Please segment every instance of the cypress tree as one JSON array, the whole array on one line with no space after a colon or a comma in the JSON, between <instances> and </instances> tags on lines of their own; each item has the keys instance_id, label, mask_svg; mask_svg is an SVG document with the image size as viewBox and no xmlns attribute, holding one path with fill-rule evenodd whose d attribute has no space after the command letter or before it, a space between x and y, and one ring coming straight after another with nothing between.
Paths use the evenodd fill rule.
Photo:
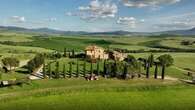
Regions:
<instances>
[{"instance_id":1,"label":"cypress tree","mask_svg":"<svg viewBox=\"0 0 195 110\"><path fill-rule=\"evenodd\" d=\"M128 75L127 71L128 72L127 64L124 64L123 77L125 80L127 73Z\"/></svg>"},{"instance_id":2,"label":"cypress tree","mask_svg":"<svg viewBox=\"0 0 195 110\"><path fill-rule=\"evenodd\" d=\"M104 65L103 72L104 70L103 74L105 75L107 71L106 64L106 60L104 60Z\"/></svg>"},{"instance_id":3,"label":"cypress tree","mask_svg":"<svg viewBox=\"0 0 195 110\"><path fill-rule=\"evenodd\" d=\"M93 62L91 60L90 72L92 76L93 73Z\"/></svg>"},{"instance_id":4,"label":"cypress tree","mask_svg":"<svg viewBox=\"0 0 195 110\"><path fill-rule=\"evenodd\" d=\"M146 68L146 78L147 78L151 77L149 75L150 69L150 65L148 61L146 64L147 65Z\"/></svg>"},{"instance_id":5,"label":"cypress tree","mask_svg":"<svg viewBox=\"0 0 195 110\"><path fill-rule=\"evenodd\" d=\"M46 65L44 61L43 68L43 77L45 80L46 76Z\"/></svg>"},{"instance_id":6,"label":"cypress tree","mask_svg":"<svg viewBox=\"0 0 195 110\"><path fill-rule=\"evenodd\" d=\"M69 58L71 58L71 52L69 50L68 53Z\"/></svg>"},{"instance_id":7,"label":"cypress tree","mask_svg":"<svg viewBox=\"0 0 195 110\"><path fill-rule=\"evenodd\" d=\"M166 65L164 63L162 66L162 79L164 80L165 75L165 71Z\"/></svg>"},{"instance_id":8,"label":"cypress tree","mask_svg":"<svg viewBox=\"0 0 195 110\"><path fill-rule=\"evenodd\" d=\"M113 77L116 77L117 75L118 70L117 66L117 62L115 61L113 65L113 69L112 74L113 72Z\"/></svg>"},{"instance_id":9,"label":"cypress tree","mask_svg":"<svg viewBox=\"0 0 195 110\"><path fill-rule=\"evenodd\" d=\"M158 73L158 64L159 63L155 62L155 69L154 78L157 79Z\"/></svg>"},{"instance_id":10,"label":"cypress tree","mask_svg":"<svg viewBox=\"0 0 195 110\"><path fill-rule=\"evenodd\" d=\"M76 77L79 77L79 63L77 59L77 68Z\"/></svg>"},{"instance_id":11,"label":"cypress tree","mask_svg":"<svg viewBox=\"0 0 195 110\"><path fill-rule=\"evenodd\" d=\"M85 59L83 66L83 74L85 78L86 72L86 61Z\"/></svg>"},{"instance_id":12,"label":"cypress tree","mask_svg":"<svg viewBox=\"0 0 195 110\"><path fill-rule=\"evenodd\" d=\"M72 58L75 58L75 51L76 50L72 49Z\"/></svg>"},{"instance_id":13,"label":"cypress tree","mask_svg":"<svg viewBox=\"0 0 195 110\"><path fill-rule=\"evenodd\" d=\"M64 63L63 68L63 75L65 79L66 77L66 63Z\"/></svg>"},{"instance_id":14,"label":"cypress tree","mask_svg":"<svg viewBox=\"0 0 195 110\"><path fill-rule=\"evenodd\" d=\"M154 55L152 53L148 58L148 60L151 68L153 66L154 60Z\"/></svg>"},{"instance_id":15,"label":"cypress tree","mask_svg":"<svg viewBox=\"0 0 195 110\"><path fill-rule=\"evenodd\" d=\"M69 69L70 79L72 76L72 62L68 63L70 64Z\"/></svg>"},{"instance_id":16,"label":"cypress tree","mask_svg":"<svg viewBox=\"0 0 195 110\"><path fill-rule=\"evenodd\" d=\"M97 76L99 76L100 72L100 61L98 59L97 66Z\"/></svg>"},{"instance_id":17,"label":"cypress tree","mask_svg":"<svg viewBox=\"0 0 195 110\"><path fill-rule=\"evenodd\" d=\"M56 63L56 67L55 76L58 80L59 76L59 62L57 61Z\"/></svg>"},{"instance_id":18,"label":"cypress tree","mask_svg":"<svg viewBox=\"0 0 195 110\"><path fill-rule=\"evenodd\" d=\"M67 57L67 50L68 49L64 48L64 57Z\"/></svg>"},{"instance_id":19,"label":"cypress tree","mask_svg":"<svg viewBox=\"0 0 195 110\"><path fill-rule=\"evenodd\" d=\"M51 64L50 62L48 66L50 67L48 67L49 75L50 80L52 77Z\"/></svg>"}]
</instances>

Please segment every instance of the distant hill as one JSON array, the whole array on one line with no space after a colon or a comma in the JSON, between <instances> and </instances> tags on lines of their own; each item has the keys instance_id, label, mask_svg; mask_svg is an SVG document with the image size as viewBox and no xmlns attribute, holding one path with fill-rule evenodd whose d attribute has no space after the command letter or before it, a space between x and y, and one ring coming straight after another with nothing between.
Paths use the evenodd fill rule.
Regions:
<instances>
[{"instance_id":1,"label":"distant hill","mask_svg":"<svg viewBox=\"0 0 195 110\"><path fill-rule=\"evenodd\" d=\"M155 32L151 33L143 32L137 32L121 31L104 32L92 32L76 31L62 31L53 29L45 28L30 29L18 27L10 26L0 26L0 31L6 31L15 32L26 33L30 33L47 34L51 34L68 35L123 35L127 36L140 35L158 35L163 34L180 35L195 35L195 28L187 30L177 30L171 31Z\"/></svg>"},{"instance_id":2,"label":"distant hill","mask_svg":"<svg viewBox=\"0 0 195 110\"><path fill-rule=\"evenodd\" d=\"M169 31L161 32L164 34L170 34L183 35L195 35L195 28L191 28L193 29L185 30L181 30Z\"/></svg>"}]
</instances>

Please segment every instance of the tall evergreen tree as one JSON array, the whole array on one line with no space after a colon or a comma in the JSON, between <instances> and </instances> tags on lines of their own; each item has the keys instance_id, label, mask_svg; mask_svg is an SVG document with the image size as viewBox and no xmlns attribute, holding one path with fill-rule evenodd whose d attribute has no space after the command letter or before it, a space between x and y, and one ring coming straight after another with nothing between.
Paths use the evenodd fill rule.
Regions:
<instances>
[{"instance_id":1,"label":"tall evergreen tree","mask_svg":"<svg viewBox=\"0 0 195 110\"><path fill-rule=\"evenodd\" d=\"M154 62L154 55L152 54L148 57L148 61L150 65L150 67L152 67Z\"/></svg>"},{"instance_id":2,"label":"tall evergreen tree","mask_svg":"<svg viewBox=\"0 0 195 110\"><path fill-rule=\"evenodd\" d=\"M67 57L67 50L68 49L64 48L64 57Z\"/></svg>"},{"instance_id":3,"label":"tall evergreen tree","mask_svg":"<svg viewBox=\"0 0 195 110\"><path fill-rule=\"evenodd\" d=\"M65 79L66 77L66 63L64 63L63 68L63 75Z\"/></svg>"},{"instance_id":4,"label":"tall evergreen tree","mask_svg":"<svg viewBox=\"0 0 195 110\"><path fill-rule=\"evenodd\" d=\"M118 70L116 69L118 69L117 66L117 61L114 61L112 69L113 77L116 77L117 75Z\"/></svg>"},{"instance_id":5,"label":"tall evergreen tree","mask_svg":"<svg viewBox=\"0 0 195 110\"><path fill-rule=\"evenodd\" d=\"M124 64L123 77L125 80L128 73L128 67L126 63Z\"/></svg>"},{"instance_id":6,"label":"tall evergreen tree","mask_svg":"<svg viewBox=\"0 0 195 110\"><path fill-rule=\"evenodd\" d=\"M46 65L44 61L43 68L43 77L45 80L46 76Z\"/></svg>"},{"instance_id":7,"label":"tall evergreen tree","mask_svg":"<svg viewBox=\"0 0 195 110\"><path fill-rule=\"evenodd\" d=\"M166 65L164 64L162 64L162 77L160 78L164 79L165 77L165 69Z\"/></svg>"},{"instance_id":8,"label":"tall evergreen tree","mask_svg":"<svg viewBox=\"0 0 195 110\"><path fill-rule=\"evenodd\" d=\"M76 77L79 77L79 70L80 72L79 67L79 61L77 59L77 66Z\"/></svg>"},{"instance_id":9,"label":"tall evergreen tree","mask_svg":"<svg viewBox=\"0 0 195 110\"><path fill-rule=\"evenodd\" d=\"M154 62L155 66L155 70L154 77L156 80L158 76L158 62Z\"/></svg>"},{"instance_id":10,"label":"tall evergreen tree","mask_svg":"<svg viewBox=\"0 0 195 110\"><path fill-rule=\"evenodd\" d=\"M58 80L59 76L59 61L57 61L56 64L55 76Z\"/></svg>"},{"instance_id":11,"label":"tall evergreen tree","mask_svg":"<svg viewBox=\"0 0 195 110\"><path fill-rule=\"evenodd\" d=\"M69 62L69 69L70 79L72 76L72 66L73 62Z\"/></svg>"},{"instance_id":12,"label":"tall evergreen tree","mask_svg":"<svg viewBox=\"0 0 195 110\"><path fill-rule=\"evenodd\" d=\"M71 58L71 53L69 49L68 53L68 57Z\"/></svg>"},{"instance_id":13,"label":"tall evergreen tree","mask_svg":"<svg viewBox=\"0 0 195 110\"><path fill-rule=\"evenodd\" d=\"M86 61L85 59L83 66L83 74L85 78L86 72Z\"/></svg>"},{"instance_id":14,"label":"tall evergreen tree","mask_svg":"<svg viewBox=\"0 0 195 110\"><path fill-rule=\"evenodd\" d=\"M98 59L97 66L97 76L99 76L100 72L100 61Z\"/></svg>"},{"instance_id":15,"label":"tall evergreen tree","mask_svg":"<svg viewBox=\"0 0 195 110\"><path fill-rule=\"evenodd\" d=\"M51 67L51 63L50 62L48 66L49 76L50 80L52 77L52 72Z\"/></svg>"},{"instance_id":16,"label":"tall evergreen tree","mask_svg":"<svg viewBox=\"0 0 195 110\"><path fill-rule=\"evenodd\" d=\"M91 60L90 72L91 76L93 73L93 62Z\"/></svg>"},{"instance_id":17,"label":"tall evergreen tree","mask_svg":"<svg viewBox=\"0 0 195 110\"><path fill-rule=\"evenodd\" d=\"M75 51L76 50L72 49L72 58L75 58Z\"/></svg>"},{"instance_id":18,"label":"tall evergreen tree","mask_svg":"<svg viewBox=\"0 0 195 110\"><path fill-rule=\"evenodd\" d=\"M105 76L107 71L106 64L106 60L104 60L104 64L103 73Z\"/></svg>"},{"instance_id":19,"label":"tall evergreen tree","mask_svg":"<svg viewBox=\"0 0 195 110\"><path fill-rule=\"evenodd\" d=\"M150 76L150 63L148 61L146 64L146 78L149 78Z\"/></svg>"}]
</instances>

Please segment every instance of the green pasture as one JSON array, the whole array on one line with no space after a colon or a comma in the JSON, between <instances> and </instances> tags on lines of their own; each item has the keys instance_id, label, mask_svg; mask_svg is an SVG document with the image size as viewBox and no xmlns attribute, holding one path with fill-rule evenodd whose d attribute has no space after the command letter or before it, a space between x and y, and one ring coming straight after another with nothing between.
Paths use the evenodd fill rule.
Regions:
<instances>
[{"instance_id":1,"label":"green pasture","mask_svg":"<svg viewBox=\"0 0 195 110\"><path fill-rule=\"evenodd\" d=\"M84 80L80 79L71 79L67 80L45 80L32 82L30 86L29 85L25 85L21 87L3 88L0 92L0 110L22 110L20 109L27 110L46 110L65 110L63 109L80 110L92 109L95 110L116 110L120 109L125 110L149 110L153 109L164 110L192 110L195 108L194 104L195 100L194 90L194 86L191 86L177 82L156 80L131 80L127 81L121 80L114 80L116 79L108 80L94 81L88 82Z\"/></svg>"}]
</instances>

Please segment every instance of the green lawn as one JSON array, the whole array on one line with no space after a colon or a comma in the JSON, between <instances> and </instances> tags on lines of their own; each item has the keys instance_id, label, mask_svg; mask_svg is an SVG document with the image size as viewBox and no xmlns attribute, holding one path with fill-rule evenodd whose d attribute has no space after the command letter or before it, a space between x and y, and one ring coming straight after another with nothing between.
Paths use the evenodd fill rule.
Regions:
<instances>
[{"instance_id":1,"label":"green lawn","mask_svg":"<svg viewBox=\"0 0 195 110\"><path fill-rule=\"evenodd\" d=\"M195 97L194 93L195 89L194 86L186 85L181 83L169 81L153 80L131 80L127 81L119 80L106 80L102 79L99 81L94 81L88 82L82 79L71 79L67 80L45 80L32 82L31 86L25 85L21 87L3 88L0 92L0 110L35 110L57 110L55 109L62 110L66 109L77 110L84 110L88 109L99 110L127 110L131 109L136 110L152 110L156 109L161 110L193 110L195 107Z\"/></svg>"}]
</instances>

